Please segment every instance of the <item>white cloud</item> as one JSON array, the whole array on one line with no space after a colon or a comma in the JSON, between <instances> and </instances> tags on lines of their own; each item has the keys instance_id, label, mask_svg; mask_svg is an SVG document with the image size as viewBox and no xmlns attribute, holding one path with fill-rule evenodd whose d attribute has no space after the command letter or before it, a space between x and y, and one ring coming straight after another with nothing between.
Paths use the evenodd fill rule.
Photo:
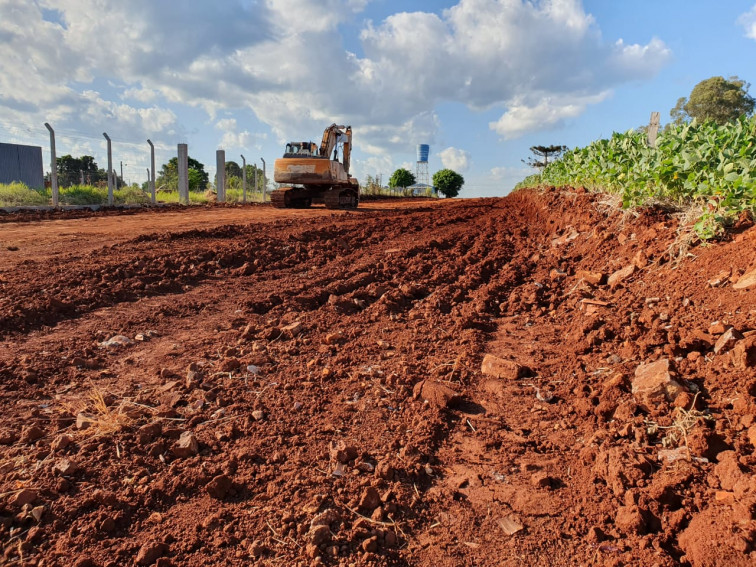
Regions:
<instances>
[{"instance_id":1,"label":"white cloud","mask_svg":"<svg viewBox=\"0 0 756 567\"><path fill-rule=\"evenodd\" d=\"M0 120L40 123L47 120L72 129L111 130L137 143L147 134L157 142L174 144L185 130L170 107L182 104L202 109L220 125L227 111L252 111L280 140L318 136L326 125L335 122L355 125L355 147L378 158L400 150L406 152L418 143L437 143L440 124L434 108L442 102L462 103L473 109L502 108L502 116L490 126L505 138L561 124L602 100L620 83L652 77L670 58L670 50L657 38L644 45L604 42L595 21L578 0L462 0L439 14L429 12L397 13L378 23L363 24L360 55L343 49L342 23L354 22L369 0L326 0L312 4L289 0L219 0L212 4L185 1L177 11L173 3L150 0L39 0L35 2L0 0L0 57L4 63L0 79ZM258 139L236 125L217 129L221 145L244 148ZM96 78L119 85L114 95L97 86L80 87ZM46 22L42 9L56 16Z\"/></svg>"},{"instance_id":2,"label":"white cloud","mask_svg":"<svg viewBox=\"0 0 756 567\"><path fill-rule=\"evenodd\" d=\"M464 173L470 168L470 154L466 151L452 147L448 147L438 153L442 163L445 168L451 169L459 173Z\"/></svg>"},{"instance_id":3,"label":"white cloud","mask_svg":"<svg viewBox=\"0 0 756 567\"><path fill-rule=\"evenodd\" d=\"M490 128L499 134L505 139L517 138L527 132L561 127L567 119L574 118L583 113L588 104L595 104L605 99L610 93L606 91L597 95L582 97L569 97L563 98L545 97L531 104L517 100L510 103L507 111L496 121L489 124Z\"/></svg>"},{"instance_id":4,"label":"white cloud","mask_svg":"<svg viewBox=\"0 0 756 567\"><path fill-rule=\"evenodd\" d=\"M745 36L751 39L756 40L756 4L751 9L751 10L741 15L738 19L738 23L745 28Z\"/></svg>"}]
</instances>

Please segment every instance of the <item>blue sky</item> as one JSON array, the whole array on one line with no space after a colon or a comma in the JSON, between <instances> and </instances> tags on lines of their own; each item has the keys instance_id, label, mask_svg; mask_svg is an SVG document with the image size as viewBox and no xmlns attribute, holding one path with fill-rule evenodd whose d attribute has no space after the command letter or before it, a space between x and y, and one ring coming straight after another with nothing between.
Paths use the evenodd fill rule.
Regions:
<instances>
[{"instance_id":1,"label":"blue sky","mask_svg":"<svg viewBox=\"0 0 756 567\"><path fill-rule=\"evenodd\" d=\"M531 170L521 164L532 145L563 144L573 147L647 123L652 110L660 111L663 123L679 97L688 95L697 82L715 75L756 79L756 2L750 0L705 1L701 0L448 0L444 1L348 0L229 0L177 2L166 0L0 0L0 141L42 145L48 163L46 121L56 128L58 154L94 155L101 167L106 164L104 130L113 138L114 163L124 162L124 178L144 182L149 159L148 137L156 143L158 166L176 154L176 143L189 143L189 153L214 175L215 149L224 148L228 159L273 163L287 139L317 139L330 122L350 123L354 130L353 172L362 182L367 175L382 174L384 182L397 167L415 168L415 145L431 144L430 172L447 166L465 175L464 197L504 195Z\"/></svg>"}]
</instances>

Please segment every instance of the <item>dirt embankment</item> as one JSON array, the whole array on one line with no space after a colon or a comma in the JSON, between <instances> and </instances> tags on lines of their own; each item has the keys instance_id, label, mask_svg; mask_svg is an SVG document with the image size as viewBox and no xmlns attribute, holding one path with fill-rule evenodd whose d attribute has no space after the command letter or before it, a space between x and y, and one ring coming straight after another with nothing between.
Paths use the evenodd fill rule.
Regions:
<instances>
[{"instance_id":1,"label":"dirt embankment","mask_svg":"<svg viewBox=\"0 0 756 567\"><path fill-rule=\"evenodd\" d=\"M23 259L0 268L0 392L5 413L0 429L0 532L5 562L26 565L309 565L751 565L756 557L756 337L756 285L748 274L756 265L756 229L744 227L733 241L678 253L676 221L657 209L624 216L593 195L555 191L450 203L423 203L421 208L294 216L194 229L177 228L69 250L58 258L21 247ZM45 223L28 223L31 235Z\"/></svg>"}]
</instances>

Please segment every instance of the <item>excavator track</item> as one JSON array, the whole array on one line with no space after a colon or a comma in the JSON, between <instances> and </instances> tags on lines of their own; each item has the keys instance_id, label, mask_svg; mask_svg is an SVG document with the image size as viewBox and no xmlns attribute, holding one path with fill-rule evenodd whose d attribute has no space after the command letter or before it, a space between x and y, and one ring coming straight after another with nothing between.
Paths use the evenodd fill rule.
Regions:
<instances>
[{"instance_id":1,"label":"excavator track","mask_svg":"<svg viewBox=\"0 0 756 567\"><path fill-rule=\"evenodd\" d=\"M358 190L350 188L344 188L340 189L336 188L324 192L323 197L324 204L327 209L357 209L359 202L359 197Z\"/></svg>"},{"instance_id":2,"label":"excavator track","mask_svg":"<svg viewBox=\"0 0 756 567\"><path fill-rule=\"evenodd\" d=\"M288 187L275 190L270 194L271 199L271 203L274 208L309 208L312 203L311 195L305 189L296 187Z\"/></svg>"}]
</instances>

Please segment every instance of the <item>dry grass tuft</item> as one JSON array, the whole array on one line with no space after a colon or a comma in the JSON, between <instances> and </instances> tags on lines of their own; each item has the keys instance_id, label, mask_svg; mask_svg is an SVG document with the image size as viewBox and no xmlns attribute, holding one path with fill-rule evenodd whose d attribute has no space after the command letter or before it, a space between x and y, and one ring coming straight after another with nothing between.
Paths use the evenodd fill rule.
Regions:
<instances>
[{"instance_id":1,"label":"dry grass tuft","mask_svg":"<svg viewBox=\"0 0 756 567\"><path fill-rule=\"evenodd\" d=\"M92 385L85 398L75 403L64 404L65 411L89 424L86 428L81 429L82 434L96 436L100 436L112 434L122 430L132 424L134 420L126 410L128 403L125 399L117 404L108 404L105 395L96 385Z\"/></svg>"}]
</instances>

